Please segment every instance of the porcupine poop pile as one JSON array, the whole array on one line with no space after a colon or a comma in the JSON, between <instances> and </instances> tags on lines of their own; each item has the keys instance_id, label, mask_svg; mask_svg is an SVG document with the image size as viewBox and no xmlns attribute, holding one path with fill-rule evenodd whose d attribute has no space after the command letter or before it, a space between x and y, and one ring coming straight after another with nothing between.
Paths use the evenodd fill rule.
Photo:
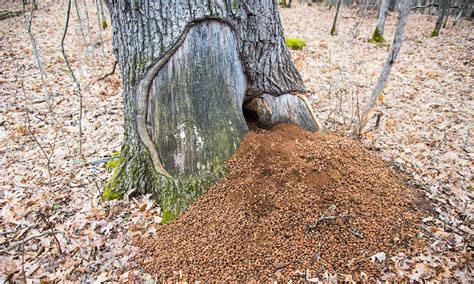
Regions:
<instances>
[{"instance_id":1,"label":"porcupine poop pile","mask_svg":"<svg viewBox=\"0 0 474 284\"><path fill-rule=\"evenodd\" d=\"M420 220L427 215L429 203L424 200L419 190L407 186L405 178L385 164L380 158L357 141L328 134L310 133L292 125L280 125L271 130L258 130L250 132L228 164L230 171L220 182L209 190L191 207L171 224L158 226L156 237L150 238L143 236L136 241L142 252L139 262L150 273L164 280L235 280L304 279L310 274L314 277L325 273L352 274L356 278L362 272L368 275L378 275L387 268L390 257L399 253L411 254L422 248L424 243L417 235L421 230ZM382 252L386 254L385 263L373 262L371 256Z\"/></svg>"}]
</instances>

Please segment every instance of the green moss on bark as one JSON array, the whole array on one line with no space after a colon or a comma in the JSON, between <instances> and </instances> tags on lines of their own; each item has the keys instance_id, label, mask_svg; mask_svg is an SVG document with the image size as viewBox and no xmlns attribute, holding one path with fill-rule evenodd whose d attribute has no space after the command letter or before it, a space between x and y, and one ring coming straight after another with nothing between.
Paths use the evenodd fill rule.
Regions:
<instances>
[{"instance_id":1,"label":"green moss on bark","mask_svg":"<svg viewBox=\"0 0 474 284\"><path fill-rule=\"evenodd\" d=\"M105 200L111 200L122 199L123 197L123 193L113 191L112 187L106 187L102 195L102 199Z\"/></svg>"},{"instance_id":2,"label":"green moss on bark","mask_svg":"<svg viewBox=\"0 0 474 284\"><path fill-rule=\"evenodd\" d=\"M384 37L381 34L378 28L376 28L373 34L371 40L372 38L373 42L380 43L384 43L385 41Z\"/></svg>"},{"instance_id":3,"label":"green moss on bark","mask_svg":"<svg viewBox=\"0 0 474 284\"><path fill-rule=\"evenodd\" d=\"M161 224L168 224L172 222L174 220L176 216L170 211L165 210L167 211L163 211Z\"/></svg>"},{"instance_id":4,"label":"green moss on bark","mask_svg":"<svg viewBox=\"0 0 474 284\"><path fill-rule=\"evenodd\" d=\"M119 179L120 173L120 167L124 160L121 156L121 151L117 151L112 154L112 159L105 164L105 168L110 172L114 172L112 176L106 183L102 195L102 200L112 200L119 199L123 198L123 192L115 191L116 186Z\"/></svg>"},{"instance_id":5,"label":"green moss on bark","mask_svg":"<svg viewBox=\"0 0 474 284\"><path fill-rule=\"evenodd\" d=\"M155 188L154 196L156 201L160 204L163 211L162 223L164 224L169 223L183 212L190 206L206 191L222 177L225 175L226 171L225 165L224 166L216 167L211 172L197 176L185 177L179 177L172 180L164 180L163 178Z\"/></svg>"},{"instance_id":6,"label":"green moss on bark","mask_svg":"<svg viewBox=\"0 0 474 284\"><path fill-rule=\"evenodd\" d=\"M331 29L330 33L332 36L337 35L337 31L335 25L333 25Z\"/></svg>"},{"instance_id":7,"label":"green moss on bark","mask_svg":"<svg viewBox=\"0 0 474 284\"><path fill-rule=\"evenodd\" d=\"M105 164L105 167L109 172L114 170L120 162L120 159L121 151L116 151L111 155L111 159Z\"/></svg>"},{"instance_id":8,"label":"green moss on bark","mask_svg":"<svg viewBox=\"0 0 474 284\"><path fill-rule=\"evenodd\" d=\"M439 35L439 31L435 29L431 34L431 37L437 37Z\"/></svg>"},{"instance_id":9,"label":"green moss on bark","mask_svg":"<svg viewBox=\"0 0 474 284\"><path fill-rule=\"evenodd\" d=\"M136 189L141 189L139 188L147 183L142 181L144 178L149 179L149 173L153 173L146 169L150 166L148 166L146 153L130 153L129 148L125 146L123 146L121 151L115 152L113 155L114 159L108 162L105 166L108 170L113 172L112 177L106 182L102 196L103 200L122 199L124 195L131 190Z\"/></svg>"},{"instance_id":10,"label":"green moss on bark","mask_svg":"<svg viewBox=\"0 0 474 284\"><path fill-rule=\"evenodd\" d=\"M139 187L136 193L152 193L152 196L162 209L163 215L162 223L166 224L171 222L183 212L226 173L226 168L220 161L216 160L211 162L209 171L196 176L183 176L172 179L167 179L156 175L151 165L148 161L148 152L138 153L133 153L135 156L128 156L132 154L127 147L123 147L122 151L115 152L112 156L117 158L108 162L105 166L109 171L113 171L113 175L106 183L102 197L103 200L113 200L123 198L126 193Z\"/></svg>"}]
</instances>

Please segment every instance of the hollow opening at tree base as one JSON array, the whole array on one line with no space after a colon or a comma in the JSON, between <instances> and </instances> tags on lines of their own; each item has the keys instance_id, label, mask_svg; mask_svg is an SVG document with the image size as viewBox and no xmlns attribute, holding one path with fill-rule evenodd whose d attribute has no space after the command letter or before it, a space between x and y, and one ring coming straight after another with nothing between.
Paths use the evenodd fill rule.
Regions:
<instances>
[{"instance_id":1,"label":"hollow opening at tree base","mask_svg":"<svg viewBox=\"0 0 474 284\"><path fill-rule=\"evenodd\" d=\"M292 125L280 124L269 130L252 131L247 134L232 159L228 161L229 173L221 181L200 197L196 203L170 224L158 227L155 237L142 236L135 240L142 253L139 261L147 271L163 280L218 280L305 280L309 273L316 278L326 273L353 274L356 281L362 272L370 276L379 275L392 265L390 257L403 253L409 255L414 254L425 247L421 219L431 214L429 204L419 190L407 186L406 178L389 167L374 153L370 152L359 142L336 136L309 132ZM376 256L386 255L381 263L371 261Z\"/></svg>"},{"instance_id":2,"label":"hollow opening at tree base","mask_svg":"<svg viewBox=\"0 0 474 284\"><path fill-rule=\"evenodd\" d=\"M254 131L257 129L262 128L266 128L259 124L259 119L257 114L253 111L245 107L245 102L243 106L242 105L242 110L244 117L246 123L249 130L250 131Z\"/></svg>"}]
</instances>

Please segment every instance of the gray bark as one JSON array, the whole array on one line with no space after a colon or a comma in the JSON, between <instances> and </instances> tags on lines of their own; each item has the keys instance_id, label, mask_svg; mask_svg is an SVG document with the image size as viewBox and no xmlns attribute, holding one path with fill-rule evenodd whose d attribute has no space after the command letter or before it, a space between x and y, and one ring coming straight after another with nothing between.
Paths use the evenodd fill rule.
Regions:
<instances>
[{"instance_id":1,"label":"gray bark","mask_svg":"<svg viewBox=\"0 0 474 284\"><path fill-rule=\"evenodd\" d=\"M397 11L399 10L400 0L390 0L389 6L389 10L392 11Z\"/></svg>"},{"instance_id":2,"label":"gray bark","mask_svg":"<svg viewBox=\"0 0 474 284\"><path fill-rule=\"evenodd\" d=\"M467 13L469 2L469 0L464 0L462 3L461 9L460 10L455 20L455 21L454 25L458 25L460 22L462 17L465 17Z\"/></svg>"},{"instance_id":3,"label":"gray bark","mask_svg":"<svg viewBox=\"0 0 474 284\"><path fill-rule=\"evenodd\" d=\"M404 36L404 32L409 13L410 13L410 0L404 0L399 14L398 21L392 45L388 55L387 60L380 76L372 92L369 102L366 107L363 111L360 120L358 129L359 135L366 124L370 112L376 105L377 99L383 90L387 82L393 65L400 51L403 42Z\"/></svg>"},{"instance_id":4,"label":"gray bark","mask_svg":"<svg viewBox=\"0 0 474 284\"><path fill-rule=\"evenodd\" d=\"M148 130L163 162L164 167L173 175L200 173L206 170L212 170L212 162L216 160L221 161L230 157L247 130L247 126L242 111L242 106L247 84L237 49L237 43L230 28L223 24L216 21L209 21L193 26L177 50L155 76L152 83L147 105L148 118L147 122Z\"/></svg>"},{"instance_id":5,"label":"gray bark","mask_svg":"<svg viewBox=\"0 0 474 284\"><path fill-rule=\"evenodd\" d=\"M390 5L390 0L382 0L380 5L377 23L375 32L373 34L378 33L379 36L383 37L384 33L384 29L386 17L388 13L389 3Z\"/></svg>"},{"instance_id":6,"label":"gray bark","mask_svg":"<svg viewBox=\"0 0 474 284\"><path fill-rule=\"evenodd\" d=\"M273 97L305 90L301 77L292 62L285 44L276 0L219 1L147 0L115 0L108 3L113 27L113 46L122 72L125 119L125 139L121 155L121 163L110 185L120 192L136 189L140 192L155 192L161 200L179 199L180 205L171 204L175 212L184 208L197 196L199 191L188 186L197 177L212 176L222 168L223 161L229 158L238 146L247 129L241 105L268 95ZM290 110L301 114L301 125L316 131L319 127L307 104L298 96L296 101L282 105L271 116L270 121L294 121L292 114L283 110ZM187 192L176 191L176 186Z\"/></svg>"},{"instance_id":7,"label":"gray bark","mask_svg":"<svg viewBox=\"0 0 474 284\"><path fill-rule=\"evenodd\" d=\"M435 27L431 35L432 36L438 36L441 28L442 27L444 18L448 15L447 14L449 3L451 1L447 0L441 0L440 6L438 8L438 16L436 22Z\"/></svg>"},{"instance_id":8,"label":"gray bark","mask_svg":"<svg viewBox=\"0 0 474 284\"><path fill-rule=\"evenodd\" d=\"M337 29L336 27L338 15L339 13L342 0L338 0L337 4L336 11L333 22L330 32L330 34L334 36L335 35L337 34Z\"/></svg>"}]
</instances>

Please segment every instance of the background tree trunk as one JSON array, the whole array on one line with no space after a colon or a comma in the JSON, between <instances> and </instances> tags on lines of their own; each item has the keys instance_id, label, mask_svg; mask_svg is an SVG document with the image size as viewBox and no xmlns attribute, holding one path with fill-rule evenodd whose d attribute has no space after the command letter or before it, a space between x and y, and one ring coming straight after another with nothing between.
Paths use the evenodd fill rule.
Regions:
<instances>
[{"instance_id":1,"label":"background tree trunk","mask_svg":"<svg viewBox=\"0 0 474 284\"><path fill-rule=\"evenodd\" d=\"M442 0L440 1L440 5L438 8L438 16L436 21L435 28L431 34L432 37L434 37L438 36L441 28L443 24L443 20L445 17L447 13L449 4L451 2L448 0Z\"/></svg>"},{"instance_id":2,"label":"background tree trunk","mask_svg":"<svg viewBox=\"0 0 474 284\"><path fill-rule=\"evenodd\" d=\"M338 0L337 4L336 11L332 26L330 32L331 35L333 36L337 34L337 30L336 27L338 15L339 13L342 0Z\"/></svg>"},{"instance_id":3,"label":"background tree trunk","mask_svg":"<svg viewBox=\"0 0 474 284\"><path fill-rule=\"evenodd\" d=\"M375 30L372 36L372 39L376 42L384 42L385 40L383 36L384 34L384 29L386 17L387 16L390 2L390 0L382 0L380 5L377 23Z\"/></svg>"},{"instance_id":4,"label":"background tree trunk","mask_svg":"<svg viewBox=\"0 0 474 284\"><path fill-rule=\"evenodd\" d=\"M388 0L390 1L389 6L389 11L398 11L399 9L399 0Z\"/></svg>"},{"instance_id":5,"label":"background tree trunk","mask_svg":"<svg viewBox=\"0 0 474 284\"><path fill-rule=\"evenodd\" d=\"M461 20L461 18L466 16L468 8L469 2L469 0L464 0L463 2L462 0L462 5L460 10L456 18L454 23L453 24L454 26L459 24Z\"/></svg>"},{"instance_id":6,"label":"background tree trunk","mask_svg":"<svg viewBox=\"0 0 474 284\"><path fill-rule=\"evenodd\" d=\"M275 101L280 96L306 90L300 76L292 62L285 44L276 0L221 1L174 1L116 0L109 3L113 32L113 45L122 73L125 116L125 139L119 162L112 179L108 182L105 192L153 192L166 210L174 214L180 212L199 196L202 190L222 174L224 161L232 155L247 131L242 105L269 96ZM256 117L262 125L271 126L280 122L293 122L313 131L319 127L305 100L296 97L288 104L274 104L271 117L266 116L268 108L256 109Z\"/></svg>"}]
</instances>

